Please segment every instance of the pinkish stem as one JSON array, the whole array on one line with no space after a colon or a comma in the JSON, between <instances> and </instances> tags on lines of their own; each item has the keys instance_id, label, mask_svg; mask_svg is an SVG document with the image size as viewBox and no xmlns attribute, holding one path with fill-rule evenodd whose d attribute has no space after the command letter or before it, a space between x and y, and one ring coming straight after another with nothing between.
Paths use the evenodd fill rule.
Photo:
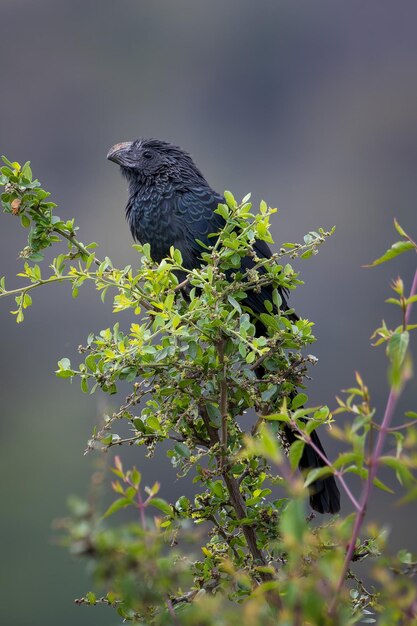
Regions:
<instances>
[{"instance_id":1,"label":"pinkish stem","mask_svg":"<svg viewBox=\"0 0 417 626\"><path fill-rule=\"evenodd\" d=\"M335 596L329 610L330 614L333 613L337 600L338 595L343 586L346 574L353 556L356 544L364 518L365 518L367 506L373 485L373 481L376 475L383 447L394 413L400 392L391 387L388 398L381 426L379 430L374 450L368 464L369 466L368 477L364 487L360 501L360 507L356 516L355 522L343 567L338 583ZM416 269L410 293L410 298L416 294L417 290L417 271ZM411 315L412 303L407 306L405 317L406 326L408 323Z\"/></svg>"},{"instance_id":2,"label":"pinkish stem","mask_svg":"<svg viewBox=\"0 0 417 626\"><path fill-rule=\"evenodd\" d=\"M143 530L146 530L146 525L145 508L141 494L139 489L138 488L137 497L138 503L138 507L140 514L141 523Z\"/></svg>"}]
</instances>

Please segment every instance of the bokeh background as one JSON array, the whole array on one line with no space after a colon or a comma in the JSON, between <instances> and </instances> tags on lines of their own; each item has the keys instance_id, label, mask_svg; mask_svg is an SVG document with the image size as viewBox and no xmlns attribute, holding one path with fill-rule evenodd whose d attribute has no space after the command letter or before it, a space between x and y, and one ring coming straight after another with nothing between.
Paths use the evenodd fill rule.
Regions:
<instances>
[{"instance_id":1,"label":"bokeh background","mask_svg":"<svg viewBox=\"0 0 417 626\"><path fill-rule=\"evenodd\" d=\"M380 412L387 395L383 349L370 349L369 336L382 317L392 320L392 313L382 301L389 296L389 283L399 272L409 285L415 261L411 253L373 271L360 267L380 255L394 239L393 217L415 235L417 228L417 5L414 1L364 0L261 0L202 1L115 0L0 0L1 48L0 151L13 160L31 160L34 172L59 204L58 215L77 218L83 240L100 242L101 251L123 266L136 259L124 218L125 184L114 166L104 159L108 148L116 142L145 135L166 139L188 148L210 182L218 190L230 189L240 198L250 190L256 203L262 198L281 209L272 229L277 242L299 240L308 230L336 225L336 233L315 258L296 264L307 284L292 297L297 311L315 321L318 341L313 350L320 360L311 375L310 401L334 404L334 395L353 382L355 368L365 376ZM1 517L1 620L10 626L116 624L112 611L77 607L71 601L91 588L85 566L54 545L51 521L65 513L68 493L86 494L95 456L83 456L84 445L105 404L99 396L82 396L77 385L53 377L58 358L76 355L75 347L91 332L111 324L111 308L86 286L75 301L64 286L37 292L24 324L18 327L9 312L14 302L0 300L1 433L0 442ZM393 498L374 494L371 513L392 529L390 548L415 547L416 506L397 508ZM13 218L0 215L0 275L9 276L8 286L19 285L17 252L25 245L24 233ZM162 495L173 501L183 487L173 479L168 463L151 464L135 451L134 460L148 481L158 478L163 484ZM417 394L415 381L408 387L402 409L416 408ZM328 439L327 448L334 454L338 447ZM125 453L126 463L134 456L131 450Z\"/></svg>"}]
</instances>

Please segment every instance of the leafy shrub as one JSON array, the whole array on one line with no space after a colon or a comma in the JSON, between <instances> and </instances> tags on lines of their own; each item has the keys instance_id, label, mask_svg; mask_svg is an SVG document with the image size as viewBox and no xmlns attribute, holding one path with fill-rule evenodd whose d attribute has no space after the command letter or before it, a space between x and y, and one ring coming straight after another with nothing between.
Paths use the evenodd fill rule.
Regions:
<instances>
[{"instance_id":1,"label":"leafy shrub","mask_svg":"<svg viewBox=\"0 0 417 626\"><path fill-rule=\"evenodd\" d=\"M400 326L391 330L384 324L374 332L375 345L385 343L390 371L390 390L384 417L378 420L367 385L359 374L331 414L327 406L309 408L304 383L314 357L304 352L314 341L311 322L275 312L281 303L278 288L292 290L303 284L288 260L312 257L333 231L318 230L305 235L303 243L285 243L271 259L257 259L253 245L256 238L272 242L269 227L274 210L263 202L254 214L248 195L240 204L226 191L226 202L217 209L227 222L210 249L203 250L204 266L189 272L176 249L157 266L151 259L149 245L138 246L138 267L115 268L109 258L96 257L96 243L82 244L73 220L61 220L38 181L33 179L29 163L22 166L4 158L0 183L5 188L1 200L5 212L19 218L23 228L29 228L28 246L22 251L24 286L8 290L3 277L0 282L0 297L15 296L15 320L22 323L35 289L57 282L69 282L75 298L83 283L92 283L104 299L111 292L116 313L129 308L133 321L127 330L118 325L91 334L81 348L82 362L75 366L65 357L58 362L57 377L79 379L82 392L116 394L121 381L128 381L132 390L116 412L95 428L86 451L124 446L146 446L149 455L162 454L161 443L169 444L168 455L177 476L194 481L198 492L192 500L183 495L174 503L158 497L159 483L144 487L139 469L125 469L119 456L114 457L114 501L106 512L94 510L83 500L71 499L71 517L61 522L68 548L92 562L96 587L105 595L88 592L78 604L108 603L126 621L145 624L254 625L349 624L374 621L379 613L379 624L410 623L417 615L417 597L414 582L417 559L406 550L391 558L385 548L385 532L371 522L362 536L367 504L373 486L390 492L376 474L379 466L391 467L404 491L403 502L417 497L415 412L407 411L405 424L391 426L398 399L412 372L408 336L417 326L410 323L411 306L417 299L417 271L409 297L400 278L392 285L396 296L387 300L400 310ZM306 487L317 479L333 473L350 501L354 512L323 521L305 513ZM296 467L313 430L327 426L344 449L334 460L301 476ZM275 294L261 318L267 332L260 336L244 303L246 291L270 284ZM401 238L373 266L417 247L398 223L394 223ZM355 562L372 558L373 589L367 589L355 572ZM128 507L137 510L138 522L108 526L107 518ZM40 269L44 250L65 241L68 247L55 256L47 271ZM290 425L298 439L289 446L280 441L282 423ZM250 254L255 260L255 269L240 270L241 258ZM128 422L132 433L125 439L116 432L121 421ZM342 412L350 417L343 427L333 419ZM254 373L261 364L266 373L260 379ZM357 476L355 491L346 477ZM179 285L176 273L187 276Z\"/></svg>"}]
</instances>

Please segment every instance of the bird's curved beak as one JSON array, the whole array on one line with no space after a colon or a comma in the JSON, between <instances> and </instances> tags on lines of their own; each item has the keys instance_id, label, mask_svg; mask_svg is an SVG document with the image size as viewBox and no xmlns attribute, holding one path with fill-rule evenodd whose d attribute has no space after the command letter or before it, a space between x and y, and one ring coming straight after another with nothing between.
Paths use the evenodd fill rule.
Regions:
<instances>
[{"instance_id":1,"label":"bird's curved beak","mask_svg":"<svg viewBox=\"0 0 417 626\"><path fill-rule=\"evenodd\" d=\"M107 153L107 159L123 167L127 167L131 166L129 157L130 149L133 143L128 141L115 144Z\"/></svg>"}]
</instances>

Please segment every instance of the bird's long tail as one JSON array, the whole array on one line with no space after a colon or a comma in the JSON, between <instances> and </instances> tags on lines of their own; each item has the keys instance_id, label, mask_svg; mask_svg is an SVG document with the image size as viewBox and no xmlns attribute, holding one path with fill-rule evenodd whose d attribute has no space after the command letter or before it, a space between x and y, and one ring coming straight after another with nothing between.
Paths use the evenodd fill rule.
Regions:
<instances>
[{"instance_id":1,"label":"bird's long tail","mask_svg":"<svg viewBox=\"0 0 417 626\"><path fill-rule=\"evenodd\" d=\"M328 513L335 514L340 511L340 493L334 477L330 476L319 479L309 485L310 503L312 509L320 513ZM303 453L299 463L299 468L302 473L306 473L309 470L323 467L327 464L312 446L305 444ZM283 434L287 443L290 445L298 439L295 433L287 424L283 430ZM326 455L316 430L310 434L313 445L325 456ZM259 320L256 324L257 332L262 335L265 331L263 324ZM260 366L255 372L258 378L262 378L265 373L264 367ZM288 316L290 320L296 322L299 318L294 312ZM284 311L288 306L285 300L284 301Z\"/></svg>"}]
</instances>

